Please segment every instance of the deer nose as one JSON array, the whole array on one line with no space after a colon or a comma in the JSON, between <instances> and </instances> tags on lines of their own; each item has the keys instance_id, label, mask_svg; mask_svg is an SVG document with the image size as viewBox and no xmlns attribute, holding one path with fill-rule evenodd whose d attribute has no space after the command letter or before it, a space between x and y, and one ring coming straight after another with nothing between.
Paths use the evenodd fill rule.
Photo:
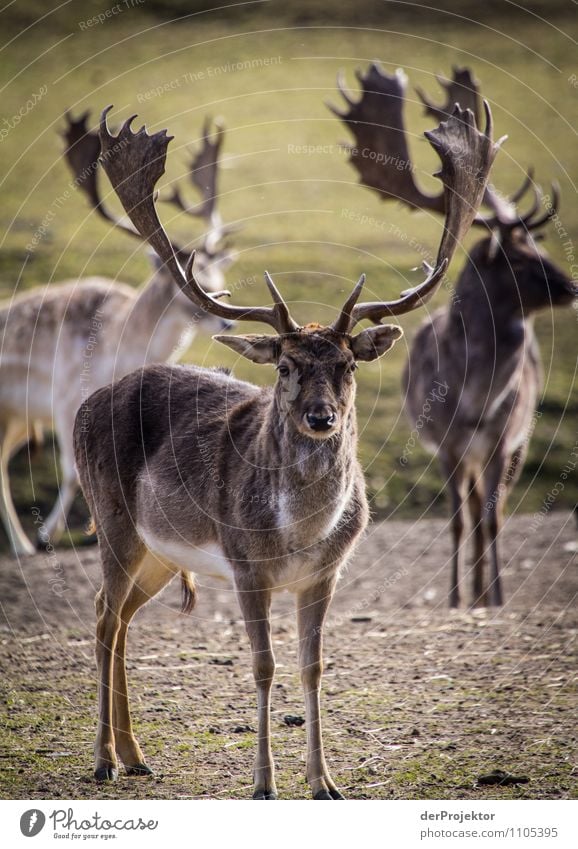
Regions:
<instances>
[{"instance_id":1,"label":"deer nose","mask_svg":"<svg viewBox=\"0 0 578 849\"><path fill-rule=\"evenodd\" d=\"M305 417L308 426L314 431L325 431L331 429L334 425L336 421L336 417L335 413L327 410L322 412L312 413L307 413Z\"/></svg>"}]
</instances>

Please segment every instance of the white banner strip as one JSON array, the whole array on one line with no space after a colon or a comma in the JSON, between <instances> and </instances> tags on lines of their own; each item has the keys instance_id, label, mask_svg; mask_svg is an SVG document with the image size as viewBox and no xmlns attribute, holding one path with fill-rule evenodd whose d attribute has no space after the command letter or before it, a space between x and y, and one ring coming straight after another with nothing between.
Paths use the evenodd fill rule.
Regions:
<instances>
[{"instance_id":1,"label":"white banner strip","mask_svg":"<svg viewBox=\"0 0 578 849\"><path fill-rule=\"evenodd\" d=\"M75 844L122 847L164 846L209 847L215 849L262 845L282 849L312 849L317 843L336 849L366 846L376 849L407 849L431 847L535 847L539 849L574 849L578 845L577 830L578 801L350 801L330 808L305 801L284 801L265 806L249 801L85 801L0 801L3 845L7 847L38 847Z\"/></svg>"}]
</instances>

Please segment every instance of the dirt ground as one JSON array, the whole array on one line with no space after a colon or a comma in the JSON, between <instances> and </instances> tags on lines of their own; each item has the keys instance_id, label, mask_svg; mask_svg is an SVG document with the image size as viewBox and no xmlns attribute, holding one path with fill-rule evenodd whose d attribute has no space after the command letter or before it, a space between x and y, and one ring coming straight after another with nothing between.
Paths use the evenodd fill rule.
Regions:
<instances>
[{"instance_id":1,"label":"dirt ground","mask_svg":"<svg viewBox=\"0 0 578 849\"><path fill-rule=\"evenodd\" d=\"M449 611L446 606L450 545L444 520L394 521L373 524L342 580L329 617L325 643L324 722L328 761L339 786L348 798L576 798L578 787L576 701L577 567L577 530L571 514L559 512L548 515L536 529L534 516L510 517L502 536L507 603L502 610ZM136 732L155 775L149 778L121 777L115 785L96 785L91 778L96 701L93 597L99 582L98 551L94 547L0 562L1 613L2 727L0 758L0 797L11 798L250 798L255 731L255 699L247 641L234 596L226 589L199 585L199 603L191 618L180 615L177 581L135 618L129 643L129 673ZM275 599L274 637L278 668L274 692L273 743L281 798L308 798L304 775L305 728L286 725L285 716L304 714L296 663L296 636L291 596L281 595ZM476 779L497 769L530 780L510 786L484 786Z\"/></svg>"}]
</instances>

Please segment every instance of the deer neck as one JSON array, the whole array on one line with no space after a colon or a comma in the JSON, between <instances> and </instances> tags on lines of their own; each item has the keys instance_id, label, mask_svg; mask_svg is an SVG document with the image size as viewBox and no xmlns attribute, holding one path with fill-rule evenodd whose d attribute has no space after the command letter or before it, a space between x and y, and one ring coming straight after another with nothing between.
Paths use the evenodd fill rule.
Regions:
<instances>
[{"instance_id":1,"label":"deer neck","mask_svg":"<svg viewBox=\"0 0 578 849\"><path fill-rule=\"evenodd\" d=\"M453 302L448 314L445 332L445 344L448 360L453 371L459 371L456 384L463 387L459 405L468 409L474 418L497 407L513 386L519 384L525 358L529 356L529 348L533 343L532 319L523 316L519 308L504 297L492 291L490 283L485 292L477 279L475 287L458 289L458 298Z\"/></svg>"},{"instance_id":2,"label":"deer neck","mask_svg":"<svg viewBox=\"0 0 578 849\"><path fill-rule=\"evenodd\" d=\"M138 294L130 308L127 320L128 329L127 340L139 361L139 365L156 362L175 361L187 346L193 333L191 321L175 295L173 282L158 270L146 285Z\"/></svg>"},{"instance_id":3,"label":"deer neck","mask_svg":"<svg viewBox=\"0 0 578 849\"><path fill-rule=\"evenodd\" d=\"M337 525L352 496L356 480L357 458L357 432L355 410L353 406L339 432L326 441L314 440L300 433L289 416L284 415L280 405L274 397L263 427L263 468L268 468L268 487L279 527L287 537L287 544L297 550L327 537Z\"/></svg>"}]
</instances>

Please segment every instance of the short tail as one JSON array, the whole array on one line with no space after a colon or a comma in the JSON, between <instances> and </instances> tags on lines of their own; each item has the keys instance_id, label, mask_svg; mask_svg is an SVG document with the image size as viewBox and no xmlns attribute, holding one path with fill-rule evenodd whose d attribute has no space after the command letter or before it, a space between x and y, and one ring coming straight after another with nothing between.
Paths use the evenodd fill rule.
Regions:
<instances>
[{"instance_id":1,"label":"short tail","mask_svg":"<svg viewBox=\"0 0 578 849\"><path fill-rule=\"evenodd\" d=\"M196 591L193 577L191 572L181 571L181 589L182 593L181 610L182 614L190 614L194 608L196 603Z\"/></svg>"},{"instance_id":2,"label":"short tail","mask_svg":"<svg viewBox=\"0 0 578 849\"><path fill-rule=\"evenodd\" d=\"M96 533L96 524L94 519L91 515L85 527L84 533L88 536L92 535Z\"/></svg>"},{"instance_id":3,"label":"short tail","mask_svg":"<svg viewBox=\"0 0 578 849\"><path fill-rule=\"evenodd\" d=\"M34 421L29 436L29 446L31 454L35 455L39 454L44 444L44 432L42 422L38 421Z\"/></svg>"}]
</instances>

